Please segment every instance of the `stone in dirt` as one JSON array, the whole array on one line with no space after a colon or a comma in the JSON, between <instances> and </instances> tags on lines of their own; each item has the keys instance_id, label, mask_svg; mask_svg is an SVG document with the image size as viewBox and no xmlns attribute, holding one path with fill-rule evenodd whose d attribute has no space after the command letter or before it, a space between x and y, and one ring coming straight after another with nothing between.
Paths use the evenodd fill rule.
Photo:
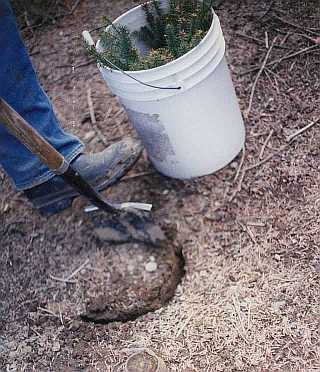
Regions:
<instances>
[{"instance_id":1,"label":"stone in dirt","mask_svg":"<svg viewBox=\"0 0 320 372\"><path fill-rule=\"evenodd\" d=\"M145 267L146 271L150 273L153 272L155 272L156 271L158 267L156 262L152 261L151 261L149 262L145 265Z\"/></svg>"}]
</instances>

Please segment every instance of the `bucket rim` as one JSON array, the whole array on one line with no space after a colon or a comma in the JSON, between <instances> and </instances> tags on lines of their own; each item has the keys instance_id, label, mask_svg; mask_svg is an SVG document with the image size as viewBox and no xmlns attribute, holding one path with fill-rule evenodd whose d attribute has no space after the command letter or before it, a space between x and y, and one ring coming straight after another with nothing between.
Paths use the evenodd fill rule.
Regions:
<instances>
[{"instance_id":1,"label":"bucket rim","mask_svg":"<svg viewBox=\"0 0 320 372\"><path fill-rule=\"evenodd\" d=\"M149 72L160 72L164 70L168 67L174 66L186 59L192 54L194 53L196 49L201 45L199 44L205 43L209 39L210 35L214 30L218 17L216 13L212 7L211 10L213 15L211 25L209 29L205 35L198 44L186 53L179 57L163 65L149 69L139 70L124 70L125 73L131 75L135 77L139 77L140 75L144 75ZM126 12L121 15L113 21L114 25L120 23L122 19L130 14L135 12L142 8L142 5L139 5L132 8ZM108 71L111 73L118 75L122 75L121 71L111 68L112 67L100 66L98 63L98 68L104 70ZM100 44L102 39L99 39L96 44L97 51L101 48ZM112 26L110 25L105 28L106 31Z\"/></svg>"}]
</instances>

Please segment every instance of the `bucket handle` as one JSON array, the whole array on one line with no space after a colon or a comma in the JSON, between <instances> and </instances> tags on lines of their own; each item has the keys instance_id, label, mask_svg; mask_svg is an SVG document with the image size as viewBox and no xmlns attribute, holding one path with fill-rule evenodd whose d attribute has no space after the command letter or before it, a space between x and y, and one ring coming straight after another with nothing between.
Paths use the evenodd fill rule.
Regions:
<instances>
[{"instance_id":1,"label":"bucket handle","mask_svg":"<svg viewBox=\"0 0 320 372\"><path fill-rule=\"evenodd\" d=\"M143 85L152 88L163 90L179 90L183 88L181 87L161 87L146 83L134 77L123 70L110 61L104 57L105 60L115 69L119 71L126 76ZM97 50L91 35L89 31L88 32L87 30L82 32L82 35L85 41L88 45L89 47L94 49L96 53L100 54Z\"/></svg>"}]
</instances>

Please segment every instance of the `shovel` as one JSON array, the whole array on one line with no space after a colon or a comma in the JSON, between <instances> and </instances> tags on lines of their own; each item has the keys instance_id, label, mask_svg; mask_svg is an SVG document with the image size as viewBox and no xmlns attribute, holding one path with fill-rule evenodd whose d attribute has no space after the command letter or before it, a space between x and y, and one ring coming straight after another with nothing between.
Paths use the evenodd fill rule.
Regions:
<instances>
[{"instance_id":1,"label":"shovel","mask_svg":"<svg viewBox=\"0 0 320 372\"><path fill-rule=\"evenodd\" d=\"M57 175L61 176L64 180L82 195L86 196L94 205L96 208L89 208L93 210L97 208L107 212L111 215L116 215L121 211L129 211L136 215L135 211L146 211L150 212L152 208L152 204L138 203L113 203L107 200L96 191L66 160L55 148L51 145L7 103L4 99L0 97L0 122L23 144L34 154L38 156L45 165Z\"/></svg>"}]
</instances>

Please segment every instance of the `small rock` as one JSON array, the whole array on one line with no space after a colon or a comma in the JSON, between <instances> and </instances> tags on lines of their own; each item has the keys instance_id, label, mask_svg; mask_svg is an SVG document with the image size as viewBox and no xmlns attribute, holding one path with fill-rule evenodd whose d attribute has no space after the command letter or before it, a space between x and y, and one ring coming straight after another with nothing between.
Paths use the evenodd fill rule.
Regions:
<instances>
[{"instance_id":1,"label":"small rock","mask_svg":"<svg viewBox=\"0 0 320 372\"><path fill-rule=\"evenodd\" d=\"M162 194L166 196L167 195L169 194L169 190L167 189L165 190L164 190Z\"/></svg>"},{"instance_id":2,"label":"small rock","mask_svg":"<svg viewBox=\"0 0 320 372\"><path fill-rule=\"evenodd\" d=\"M60 343L57 341L56 340L53 344L52 350L55 352L61 351L60 350Z\"/></svg>"},{"instance_id":3,"label":"small rock","mask_svg":"<svg viewBox=\"0 0 320 372\"><path fill-rule=\"evenodd\" d=\"M156 262L153 262L152 261L148 262L145 266L145 270L150 273L157 271L158 266Z\"/></svg>"},{"instance_id":4,"label":"small rock","mask_svg":"<svg viewBox=\"0 0 320 372\"><path fill-rule=\"evenodd\" d=\"M231 168L236 169L238 168L238 163L235 161L231 163L230 166Z\"/></svg>"},{"instance_id":5,"label":"small rock","mask_svg":"<svg viewBox=\"0 0 320 372\"><path fill-rule=\"evenodd\" d=\"M276 261L280 261L281 260L281 256L279 254L275 254L275 259Z\"/></svg>"},{"instance_id":6,"label":"small rock","mask_svg":"<svg viewBox=\"0 0 320 372\"><path fill-rule=\"evenodd\" d=\"M150 256L149 259L151 262L155 262L156 260L154 256Z\"/></svg>"}]
</instances>

